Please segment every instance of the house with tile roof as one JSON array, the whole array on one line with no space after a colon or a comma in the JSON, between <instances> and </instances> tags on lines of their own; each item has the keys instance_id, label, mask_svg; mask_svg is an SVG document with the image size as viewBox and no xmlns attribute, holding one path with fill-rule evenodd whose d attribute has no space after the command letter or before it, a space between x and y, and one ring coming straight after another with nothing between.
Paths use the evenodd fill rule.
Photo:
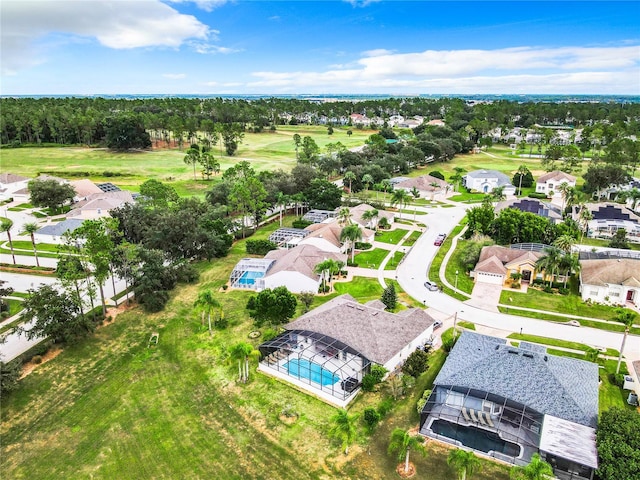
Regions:
<instances>
[{"instance_id":1,"label":"house with tile roof","mask_svg":"<svg viewBox=\"0 0 640 480\"><path fill-rule=\"evenodd\" d=\"M363 216L367 211L376 210L374 207L365 203L362 203L354 207L349 208L351 215L351 222L358 224L368 230L375 230L377 225L381 218L385 218L390 226L395 221L395 215L393 212L377 209L378 213L377 217L367 220L363 219ZM364 231L363 236L364 238Z\"/></svg>"},{"instance_id":2,"label":"house with tile roof","mask_svg":"<svg viewBox=\"0 0 640 480\"><path fill-rule=\"evenodd\" d=\"M599 387L598 364L549 354L544 346L521 342L518 347L511 346L507 340L466 331L460 336L435 380L433 389L421 413L420 434L476 451L516 465L527 465L535 452L551 464L557 478L592 479L598 464L595 436L598 416Z\"/></svg>"},{"instance_id":3,"label":"house with tile roof","mask_svg":"<svg viewBox=\"0 0 640 480\"><path fill-rule=\"evenodd\" d=\"M453 194L453 187L445 181L430 175L423 175L421 176L412 178L408 178L394 185L394 189L403 189L410 193L415 188L420 192L420 196L424 198L429 198L433 199L435 195L442 195L446 196L449 193Z\"/></svg>"},{"instance_id":4,"label":"house with tile roof","mask_svg":"<svg viewBox=\"0 0 640 480\"><path fill-rule=\"evenodd\" d=\"M105 217L110 215L110 211L125 204L134 202L131 192L125 191L120 191L104 192L98 188L98 193L90 193L81 200L75 203L67 214L67 218L94 219Z\"/></svg>"},{"instance_id":5,"label":"house with tile roof","mask_svg":"<svg viewBox=\"0 0 640 480\"><path fill-rule=\"evenodd\" d=\"M516 187L511 184L511 179L503 173L495 170L486 170L482 169L469 172L463 177L463 185L470 190L489 194L495 189L502 186L504 195L515 195Z\"/></svg>"},{"instance_id":6,"label":"house with tile roof","mask_svg":"<svg viewBox=\"0 0 640 480\"><path fill-rule=\"evenodd\" d=\"M343 227L336 220L328 222L309 225L304 229L310 232L307 236L302 239L299 244L306 244L313 245L326 252L346 252L348 245L344 244L340 241L340 237ZM362 228L362 242L372 243L376 232L367 228Z\"/></svg>"},{"instance_id":7,"label":"house with tile roof","mask_svg":"<svg viewBox=\"0 0 640 480\"><path fill-rule=\"evenodd\" d=\"M325 260L330 259L347 263L347 254L326 252L313 245L307 244L302 244L290 249L279 249L268 252L264 259L275 261L269 269L258 286L259 289L266 288L275 288L279 286L284 286L293 293L299 293L307 291L317 293L321 282L321 275L315 272L316 266Z\"/></svg>"},{"instance_id":8,"label":"house with tile roof","mask_svg":"<svg viewBox=\"0 0 640 480\"><path fill-rule=\"evenodd\" d=\"M608 303L635 308L640 308L640 258L603 258L599 259L580 259L580 291L583 301L591 301L601 303Z\"/></svg>"},{"instance_id":9,"label":"house with tile roof","mask_svg":"<svg viewBox=\"0 0 640 480\"><path fill-rule=\"evenodd\" d=\"M554 197L561 198L562 194L558 189L562 184L566 184L571 187L576 187L576 177L561 171L552 171L540 176L536 181L536 193L543 193L549 197Z\"/></svg>"},{"instance_id":10,"label":"house with tile roof","mask_svg":"<svg viewBox=\"0 0 640 480\"><path fill-rule=\"evenodd\" d=\"M524 283L530 282L537 277L539 273L535 266L538 259L544 256L542 252L511 248L495 245L483 247L478 261L471 275L476 282L480 282L503 286L505 286L510 279L512 274L516 273L521 275L521 281Z\"/></svg>"},{"instance_id":11,"label":"house with tile roof","mask_svg":"<svg viewBox=\"0 0 640 480\"><path fill-rule=\"evenodd\" d=\"M369 371L372 364L381 365L391 372L399 368L403 361L417 348L423 346L432 337L434 319L422 309L412 308L396 313L386 312L381 302L372 302L362 305L349 295L345 294L335 298L285 325L285 332L273 339L263 343L259 348L262 355L259 370L288 382L334 405L344 406L355 397L362 379Z\"/></svg>"}]
</instances>

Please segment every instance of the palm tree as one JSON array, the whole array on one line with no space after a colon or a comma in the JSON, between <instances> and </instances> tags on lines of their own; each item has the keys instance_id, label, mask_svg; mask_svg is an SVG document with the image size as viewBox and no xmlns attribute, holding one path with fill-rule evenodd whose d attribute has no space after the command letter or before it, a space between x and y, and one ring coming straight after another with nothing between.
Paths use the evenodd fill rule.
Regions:
<instances>
[{"instance_id":1,"label":"palm tree","mask_svg":"<svg viewBox=\"0 0 640 480\"><path fill-rule=\"evenodd\" d=\"M37 253L36 244L34 234L38 229L38 225L34 222L24 224L23 229L20 235L24 235L29 234L32 242L34 254L37 266L39 267L39 261Z\"/></svg>"},{"instance_id":2,"label":"palm tree","mask_svg":"<svg viewBox=\"0 0 640 480\"><path fill-rule=\"evenodd\" d=\"M552 286L555 271L559 265L562 251L556 247L552 246L544 249L546 255L540 258L536 263L536 269L542 270L546 273L550 275L550 281L549 286Z\"/></svg>"},{"instance_id":3,"label":"palm tree","mask_svg":"<svg viewBox=\"0 0 640 480\"><path fill-rule=\"evenodd\" d=\"M404 471L407 474L409 470L409 454L412 449L426 457L426 449L424 446L422 438L410 435L410 433L400 428L397 428L392 431L390 443L388 449L388 454L397 454L398 460L400 462L404 459L405 464Z\"/></svg>"},{"instance_id":4,"label":"palm tree","mask_svg":"<svg viewBox=\"0 0 640 480\"><path fill-rule=\"evenodd\" d=\"M377 219L379 212L377 209L366 210L362 215L362 220L369 222L370 220ZM373 223L373 227L377 232L377 221ZM368 226L371 223L367 223Z\"/></svg>"},{"instance_id":5,"label":"palm tree","mask_svg":"<svg viewBox=\"0 0 640 480\"><path fill-rule=\"evenodd\" d=\"M354 262L355 250L355 246L356 242L362 240L362 231L359 225L354 224L346 226L342 230L340 236L340 241L344 242L347 241L350 243L352 254L352 263Z\"/></svg>"},{"instance_id":6,"label":"palm tree","mask_svg":"<svg viewBox=\"0 0 640 480\"><path fill-rule=\"evenodd\" d=\"M627 336L632 325L633 325L636 315L633 311L625 308L619 308L617 312L616 320L624 324L625 326L624 334L619 356L616 370L616 374L618 374L620 369L621 361L626 342Z\"/></svg>"},{"instance_id":7,"label":"palm tree","mask_svg":"<svg viewBox=\"0 0 640 480\"><path fill-rule=\"evenodd\" d=\"M455 449L450 452L447 459L447 464L455 469L458 474L459 480L466 480L467 475L472 476L475 470L481 468L481 463L478 457L471 450Z\"/></svg>"},{"instance_id":8,"label":"palm tree","mask_svg":"<svg viewBox=\"0 0 640 480\"><path fill-rule=\"evenodd\" d=\"M0 231L7 234L9 244L14 266L16 262L12 240L10 231L13 226L13 221L7 218L2 218L0 225Z\"/></svg>"},{"instance_id":9,"label":"palm tree","mask_svg":"<svg viewBox=\"0 0 640 480\"><path fill-rule=\"evenodd\" d=\"M351 220L352 214L350 209L346 207L343 208L338 211L338 223L342 226L346 226L351 224Z\"/></svg>"},{"instance_id":10,"label":"palm tree","mask_svg":"<svg viewBox=\"0 0 640 480\"><path fill-rule=\"evenodd\" d=\"M331 285L332 277L340 268L337 261L333 259L325 259L325 260L317 264L314 269L314 272L322 276L322 283L324 284L328 278L330 292L331 290Z\"/></svg>"},{"instance_id":11,"label":"palm tree","mask_svg":"<svg viewBox=\"0 0 640 480\"><path fill-rule=\"evenodd\" d=\"M434 181L430 183L431 188L432 186L431 197L431 201L433 201L435 197L436 191L437 188L441 186L440 185L438 182Z\"/></svg>"},{"instance_id":12,"label":"palm tree","mask_svg":"<svg viewBox=\"0 0 640 480\"><path fill-rule=\"evenodd\" d=\"M389 179L385 178L380 182L380 186L381 186L385 194L393 189L393 185ZM385 202L382 203L385 204Z\"/></svg>"},{"instance_id":13,"label":"palm tree","mask_svg":"<svg viewBox=\"0 0 640 480\"><path fill-rule=\"evenodd\" d=\"M369 186L374 182L374 178L369 174L364 174L362 178L362 181L365 186L365 188L368 192L369 189Z\"/></svg>"},{"instance_id":14,"label":"palm tree","mask_svg":"<svg viewBox=\"0 0 640 480\"><path fill-rule=\"evenodd\" d=\"M220 315L222 319L223 313L222 307L219 301L215 299L211 290L206 290L199 293L194 305L201 310L202 318L202 322L204 325L204 318L206 313L208 320L208 328L210 335L212 334L211 313L214 308L218 308L220 311Z\"/></svg>"},{"instance_id":15,"label":"palm tree","mask_svg":"<svg viewBox=\"0 0 640 480\"><path fill-rule=\"evenodd\" d=\"M345 180L349 182L349 193L351 196L352 190L352 181L358 179L353 171L348 171L344 173L343 181L345 181Z\"/></svg>"},{"instance_id":16,"label":"palm tree","mask_svg":"<svg viewBox=\"0 0 640 480\"><path fill-rule=\"evenodd\" d=\"M538 453L534 453L530 462L528 465L520 467L513 467L510 473L510 477L515 480L545 480L554 478L553 470L550 464L541 459L540 455Z\"/></svg>"},{"instance_id":17,"label":"palm tree","mask_svg":"<svg viewBox=\"0 0 640 480\"><path fill-rule=\"evenodd\" d=\"M573 245L576 243L576 239L570 235L566 234L558 237L556 239L553 243L553 245L561 250L566 253L571 253Z\"/></svg>"},{"instance_id":18,"label":"palm tree","mask_svg":"<svg viewBox=\"0 0 640 480\"><path fill-rule=\"evenodd\" d=\"M579 213L579 223L582 228L581 233L581 242L584 237L585 232L588 237L588 229L589 223L593 218L591 211L583 205Z\"/></svg>"},{"instance_id":19,"label":"palm tree","mask_svg":"<svg viewBox=\"0 0 640 480\"><path fill-rule=\"evenodd\" d=\"M239 375L238 380L243 383L247 382L249 378L249 358L259 353L251 344L244 342L238 342L230 348L229 353L231 358L238 361L238 371Z\"/></svg>"},{"instance_id":20,"label":"palm tree","mask_svg":"<svg viewBox=\"0 0 640 480\"><path fill-rule=\"evenodd\" d=\"M343 409L334 414L331 418L332 425L329 431L330 436L341 442L341 445L345 452L345 455L348 455L348 450L351 443L355 440L356 434L356 420L359 415L349 415L347 411Z\"/></svg>"},{"instance_id":21,"label":"palm tree","mask_svg":"<svg viewBox=\"0 0 640 480\"><path fill-rule=\"evenodd\" d=\"M564 288L566 288L567 278L571 276L572 272L578 272L581 267L579 260L579 254L575 253L566 253L561 256L558 266L559 271L563 271L567 273L564 276Z\"/></svg>"},{"instance_id":22,"label":"palm tree","mask_svg":"<svg viewBox=\"0 0 640 480\"><path fill-rule=\"evenodd\" d=\"M200 147L196 145L192 145L187 151L184 159L184 163L194 166L193 167L194 182L196 179L196 164L200 162L201 154Z\"/></svg>"},{"instance_id":23,"label":"palm tree","mask_svg":"<svg viewBox=\"0 0 640 480\"><path fill-rule=\"evenodd\" d=\"M282 227L283 217L283 209L285 208L289 201L289 196L286 195L281 192L278 192L276 203L280 206L279 213L279 226Z\"/></svg>"},{"instance_id":24,"label":"palm tree","mask_svg":"<svg viewBox=\"0 0 640 480\"><path fill-rule=\"evenodd\" d=\"M403 189L398 189L393 192L391 200L391 206L399 205L400 213L400 218L402 218L402 210L406 205L409 201L409 194Z\"/></svg>"}]
</instances>

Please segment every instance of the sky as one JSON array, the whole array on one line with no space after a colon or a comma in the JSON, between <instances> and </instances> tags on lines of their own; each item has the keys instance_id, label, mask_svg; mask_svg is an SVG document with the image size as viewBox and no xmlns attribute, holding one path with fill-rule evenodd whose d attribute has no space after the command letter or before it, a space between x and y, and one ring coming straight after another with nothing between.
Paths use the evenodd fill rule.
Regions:
<instances>
[{"instance_id":1,"label":"sky","mask_svg":"<svg viewBox=\"0 0 640 480\"><path fill-rule=\"evenodd\" d=\"M640 94L640 1L502 1L492 2L348 0L301 1L241 0L4 0L0 1L0 95L203 94L379 94L402 95L431 94Z\"/></svg>"}]
</instances>

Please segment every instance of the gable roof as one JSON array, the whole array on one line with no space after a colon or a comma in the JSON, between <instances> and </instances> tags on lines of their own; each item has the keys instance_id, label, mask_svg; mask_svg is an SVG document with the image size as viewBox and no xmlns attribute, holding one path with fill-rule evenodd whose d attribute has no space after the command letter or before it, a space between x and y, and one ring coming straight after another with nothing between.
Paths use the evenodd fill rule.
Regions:
<instances>
[{"instance_id":1,"label":"gable roof","mask_svg":"<svg viewBox=\"0 0 640 480\"><path fill-rule=\"evenodd\" d=\"M306 227L305 230L312 232L299 243L304 244L307 239L314 238L321 238L329 242L339 248L343 245L340 240L340 236L343 228L337 221L332 221L328 223L322 223L312 224ZM362 232L363 238L368 238L375 234L372 230L365 228L361 228Z\"/></svg>"},{"instance_id":2,"label":"gable roof","mask_svg":"<svg viewBox=\"0 0 640 480\"><path fill-rule=\"evenodd\" d=\"M350 208L350 212L352 216L351 220L353 223L357 223L362 226L366 226L369 222L362 219L363 214L368 211L376 209L371 205L364 203L358 205ZM378 222L380 218L385 218L391 221L394 219L394 213L383 210L378 210ZM364 231L362 236L367 236Z\"/></svg>"},{"instance_id":3,"label":"gable roof","mask_svg":"<svg viewBox=\"0 0 640 480\"><path fill-rule=\"evenodd\" d=\"M489 273L506 275L507 271L503 264L497 256L493 255L484 260L477 263L473 271L480 272L484 272Z\"/></svg>"},{"instance_id":4,"label":"gable roof","mask_svg":"<svg viewBox=\"0 0 640 480\"><path fill-rule=\"evenodd\" d=\"M537 199L527 198L522 198L520 199L516 198L497 203L494 211L499 212L504 209L511 208L519 210L523 212L527 212L548 218L554 219L561 219L562 217L561 213L558 208L549 203L543 202Z\"/></svg>"},{"instance_id":5,"label":"gable roof","mask_svg":"<svg viewBox=\"0 0 640 480\"><path fill-rule=\"evenodd\" d=\"M448 385L465 387L492 393L517 402L544 414L548 414L583 425L595 427L598 416L598 401L599 389L598 365L591 362L552 355L544 352L510 346L505 339L487 336L465 330L459 338L434 382L437 385Z\"/></svg>"},{"instance_id":6,"label":"gable roof","mask_svg":"<svg viewBox=\"0 0 640 480\"><path fill-rule=\"evenodd\" d=\"M592 214L594 220L624 220L636 223L640 223L640 217L625 205L607 202L606 202L604 203L588 203L584 205ZM579 214L579 207L575 205L573 215L575 220Z\"/></svg>"},{"instance_id":7,"label":"gable roof","mask_svg":"<svg viewBox=\"0 0 640 480\"><path fill-rule=\"evenodd\" d=\"M608 284L614 284L637 287L640 288L640 259L625 258L619 259L590 259L580 260L581 269L580 278L582 284L604 286Z\"/></svg>"},{"instance_id":8,"label":"gable roof","mask_svg":"<svg viewBox=\"0 0 640 480\"><path fill-rule=\"evenodd\" d=\"M444 188L447 186L447 182L438 178L434 177L430 175L424 175L417 177L413 178L409 178L401 182L396 184L396 187L410 189L415 188L422 191L427 191L429 192L439 190ZM438 185L434 187L430 184L435 183Z\"/></svg>"},{"instance_id":9,"label":"gable roof","mask_svg":"<svg viewBox=\"0 0 640 480\"><path fill-rule=\"evenodd\" d=\"M576 177L564 172L560 171L553 171L545 174L539 177L536 182L539 183L545 183L549 181L561 182L572 183L576 183Z\"/></svg>"},{"instance_id":10,"label":"gable roof","mask_svg":"<svg viewBox=\"0 0 640 480\"><path fill-rule=\"evenodd\" d=\"M515 263L535 262L546 254L540 252L509 248L497 245L484 246L481 251L478 263L475 269L477 270L479 265L486 260L495 256L503 265Z\"/></svg>"},{"instance_id":11,"label":"gable roof","mask_svg":"<svg viewBox=\"0 0 640 480\"><path fill-rule=\"evenodd\" d=\"M474 178L493 178L497 179L498 186L511 186L511 179L505 174L501 172L494 170L487 170L483 169L469 172L464 176L476 179Z\"/></svg>"},{"instance_id":12,"label":"gable roof","mask_svg":"<svg viewBox=\"0 0 640 480\"><path fill-rule=\"evenodd\" d=\"M403 315L382 311L376 308L358 303L350 295L346 294L335 298L321 306L305 314L284 327L288 330L306 330L323 334L340 341L354 349L369 360L379 364L385 364L433 324L435 320L422 309L407 309Z\"/></svg>"},{"instance_id":13,"label":"gable roof","mask_svg":"<svg viewBox=\"0 0 640 480\"><path fill-rule=\"evenodd\" d=\"M70 182L71 185L74 189L79 197L85 197L89 195L103 192L95 183L88 179L83 179Z\"/></svg>"},{"instance_id":14,"label":"gable roof","mask_svg":"<svg viewBox=\"0 0 640 480\"><path fill-rule=\"evenodd\" d=\"M346 255L325 252L313 245L301 244L289 250L273 250L267 253L264 259L274 259L276 260L264 278L270 277L277 273L284 271L294 271L313 279L316 280L320 277L314 270L317 265L328 258L341 261L346 262Z\"/></svg>"},{"instance_id":15,"label":"gable roof","mask_svg":"<svg viewBox=\"0 0 640 480\"><path fill-rule=\"evenodd\" d=\"M20 182L27 180L30 178L10 173L0 173L0 184L8 184Z\"/></svg>"},{"instance_id":16,"label":"gable roof","mask_svg":"<svg viewBox=\"0 0 640 480\"><path fill-rule=\"evenodd\" d=\"M72 231L81 226L84 221L83 219L67 219L60 222L55 222L48 224L41 228L35 233L43 235L61 236L68 231Z\"/></svg>"}]
</instances>

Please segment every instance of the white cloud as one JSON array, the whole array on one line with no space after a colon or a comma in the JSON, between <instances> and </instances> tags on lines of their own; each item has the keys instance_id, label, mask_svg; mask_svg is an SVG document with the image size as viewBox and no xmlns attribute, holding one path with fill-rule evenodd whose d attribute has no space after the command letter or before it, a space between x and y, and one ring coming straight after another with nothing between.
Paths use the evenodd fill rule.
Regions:
<instances>
[{"instance_id":1,"label":"white cloud","mask_svg":"<svg viewBox=\"0 0 640 480\"><path fill-rule=\"evenodd\" d=\"M176 73L178 74L170 73L164 73L166 74L162 74L162 77L175 80L187 78L187 75L183 73Z\"/></svg>"},{"instance_id":2,"label":"white cloud","mask_svg":"<svg viewBox=\"0 0 640 480\"><path fill-rule=\"evenodd\" d=\"M346 2L350 4L354 7L365 7L373 3L376 3L382 0L343 0Z\"/></svg>"},{"instance_id":3,"label":"white cloud","mask_svg":"<svg viewBox=\"0 0 640 480\"><path fill-rule=\"evenodd\" d=\"M178 48L189 39L207 40L213 32L193 16L181 14L169 6L156 0L65 1L45 0L16 0L0 2L2 55L2 67L4 72L11 72L41 62L45 57L37 41L51 34L64 35L71 39L75 37L95 39L105 47L116 49L130 49L144 47L159 47Z\"/></svg>"},{"instance_id":4,"label":"white cloud","mask_svg":"<svg viewBox=\"0 0 640 480\"><path fill-rule=\"evenodd\" d=\"M391 55L395 52L394 51L385 49L372 49L374 50L370 50L362 52L363 57L375 57L380 56Z\"/></svg>"},{"instance_id":5,"label":"white cloud","mask_svg":"<svg viewBox=\"0 0 640 480\"><path fill-rule=\"evenodd\" d=\"M226 54L237 53L243 50L225 47L204 42L190 42L190 46L198 53L203 54Z\"/></svg>"},{"instance_id":6,"label":"white cloud","mask_svg":"<svg viewBox=\"0 0 640 480\"><path fill-rule=\"evenodd\" d=\"M214 9L227 3L227 0L167 0L171 3L193 3L197 5L201 9L210 12Z\"/></svg>"},{"instance_id":7,"label":"white cloud","mask_svg":"<svg viewBox=\"0 0 640 480\"><path fill-rule=\"evenodd\" d=\"M465 93L469 92L494 93L516 92L593 93L640 93L640 45L628 46L588 48L584 47L543 48L523 47L492 50L463 50L441 51L429 50L422 52L397 54L381 50L368 51L354 64L334 66L325 71L307 72L276 72L260 71L251 74L258 79L248 85L253 88L275 88L292 92L311 91L371 91L372 84L381 89L392 88L422 89L420 91Z\"/></svg>"}]
</instances>

